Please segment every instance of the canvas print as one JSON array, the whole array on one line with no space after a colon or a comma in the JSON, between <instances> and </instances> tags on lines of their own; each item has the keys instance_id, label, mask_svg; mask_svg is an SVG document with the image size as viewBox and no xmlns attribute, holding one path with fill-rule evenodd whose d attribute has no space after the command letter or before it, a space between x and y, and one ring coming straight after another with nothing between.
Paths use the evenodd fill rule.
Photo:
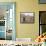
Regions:
<instances>
[{"instance_id":1,"label":"canvas print","mask_svg":"<svg viewBox=\"0 0 46 46\"><path fill-rule=\"evenodd\" d=\"M20 15L20 23L34 23L34 13L26 12L21 12Z\"/></svg>"}]
</instances>

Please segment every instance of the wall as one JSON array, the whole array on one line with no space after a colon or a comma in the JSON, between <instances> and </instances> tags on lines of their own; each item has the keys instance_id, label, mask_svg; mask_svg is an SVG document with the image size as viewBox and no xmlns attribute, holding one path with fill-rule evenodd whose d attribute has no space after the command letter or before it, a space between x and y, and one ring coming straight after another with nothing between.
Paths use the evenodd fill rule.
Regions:
<instances>
[{"instance_id":1,"label":"wall","mask_svg":"<svg viewBox=\"0 0 46 46\"><path fill-rule=\"evenodd\" d=\"M39 5L38 0L2 0L4 1L1 0L0 2L16 2L16 37L19 38L26 38L24 37L29 38L36 38L38 36L39 32L39 10L46 10L46 4L40 4ZM34 14L35 18L35 23L33 24L20 24L20 12L34 12L35 16Z\"/></svg>"}]
</instances>

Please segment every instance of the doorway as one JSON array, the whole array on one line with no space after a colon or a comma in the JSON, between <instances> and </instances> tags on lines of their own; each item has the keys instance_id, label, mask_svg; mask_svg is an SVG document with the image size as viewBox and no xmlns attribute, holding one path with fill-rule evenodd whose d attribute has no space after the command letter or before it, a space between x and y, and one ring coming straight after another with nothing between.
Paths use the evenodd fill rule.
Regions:
<instances>
[{"instance_id":1,"label":"doorway","mask_svg":"<svg viewBox=\"0 0 46 46\"><path fill-rule=\"evenodd\" d=\"M39 11L39 35L45 33L46 31L46 11Z\"/></svg>"}]
</instances>

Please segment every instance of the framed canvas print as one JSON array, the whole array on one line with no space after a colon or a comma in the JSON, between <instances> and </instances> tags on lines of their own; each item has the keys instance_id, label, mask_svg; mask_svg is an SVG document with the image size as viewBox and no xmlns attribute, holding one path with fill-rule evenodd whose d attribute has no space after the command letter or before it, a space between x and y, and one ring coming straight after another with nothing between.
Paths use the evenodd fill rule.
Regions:
<instances>
[{"instance_id":1,"label":"framed canvas print","mask_svg":"<svg viewBox=\"0 0 46 46\"><path fill-rule=\"evenodd\" d=\"M21 12L20 15L20 23L34 23L34 13L32 12Z\"/></svg>"},{"instance_id":2,"label":"framed canvas print","mask_svg":"<svg viewBox=\"0 0 46 46\"><path fill-rule=\"evenodd\" d=\"M46 4L46 0L38 0L40 4Z\"/></svg>"},{"instance_id":3,"label":"framed canvas print","mask_svg":"<svg viewBox=\"0 0 46 46\"><path fill-rule=\"evenodd\" d=\"M15 9L16 5L15 4L17 3L13 2L0 2L0 40L15 40Z\"/></svg>"}]
</instances>

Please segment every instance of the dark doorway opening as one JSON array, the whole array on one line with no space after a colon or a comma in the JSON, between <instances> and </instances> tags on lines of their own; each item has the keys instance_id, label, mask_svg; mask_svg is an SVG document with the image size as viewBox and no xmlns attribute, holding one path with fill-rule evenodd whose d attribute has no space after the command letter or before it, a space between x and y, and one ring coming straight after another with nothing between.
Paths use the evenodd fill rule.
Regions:
<instances>
[{"instance_id":1,"label":"dark doorway opening","mask_svg":"<svg viewBox=\"0 0 46 46\"><path fill-rule=\"evenodd\" d=\"M39 11L39 35L45 33L46 31L46 11Z\"/></svg>"}]
</instances>

